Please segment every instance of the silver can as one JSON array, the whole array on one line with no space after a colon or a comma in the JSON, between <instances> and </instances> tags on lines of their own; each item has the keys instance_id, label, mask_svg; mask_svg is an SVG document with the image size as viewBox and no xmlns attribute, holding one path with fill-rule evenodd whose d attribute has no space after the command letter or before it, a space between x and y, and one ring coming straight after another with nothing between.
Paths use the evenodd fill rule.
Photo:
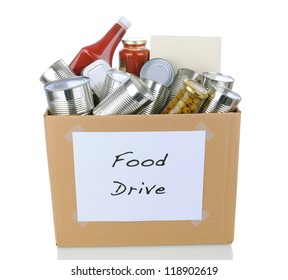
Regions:
<instances>
[{"instance_id":1,"label":"silver can","mask_svg":"<svg viewBox=\"0 0 288 280\"><path fill-rule=\"evenodd\" d=\"M208 91L208 97L204 101L198 112L201 113L218 113L233 112L237 111L238 106L240 102L242 99L237 93L227 88L215 85L212 85L210 89Z\"/></svg>"},{"instance_id":2,"label":"silver can","mask_svg":"<svg viewBox=\"0 0 288 280\"><path fill-rule=\"evenodd\" d=\"M106 97L110 95L122 84L127 80L129 79L130 75L129 73L125 72L116 69L112 69L108 71L107 71L103 86L99 96L99 101L102 102Z\"/></svg>"},{"instance_id":3,"label":"silver can","mask_svg":"<svg viewBox=\"0 0 288 280\"><path fill-rule=\"evenodd\" d=\"M90 85L89 77L78 76L66 78L59 80L54 81L47 83L44 87L48 104L48 108L49 112L53 115L85 115L90 113L94 106L93 101Z\"/></svg>"},{"instance_id":4,"label":"silver can","mask_svg":"<svg viewBox=\"0 0 288 280\"><path fill-rule=\"evenodd\" d=\"M40 80L43 84L57 80L74 76L76 76L66 63L61 59L52 64L45 72L41 75Z\"/></svg>"},{"instance_id":5,"label":"silver can","mask_svg":"<svg viewBox=\"0 0 288 280\"><path fill-rule=\"evenodd\" d=\"M140 74L140 78L143 79L147 79L155 81L165 86L169 87L172 82L173 79L175 74L173 66L170 62L162 58L153 58L145 63L141 69Z\"/></svg>"},{"instance_id":6,"label":"silver can","mask_svg":"<svg viewBox=\"0 0 288 280\"><path fill-rule=\"evenodd\" d=\"M169 100L168 99L169 103L184 86L184 82L188 80L194 80L201 84L202 80L202 75L191 69L185 68L181 68L180 70L179 68L174 78L172 83L169 88L170 88L170 93Z\"/></svg>"},{"instance_id":7,"label":"silver can","mask_svg":"<svg viewBox=\"0 0 288 280\"><path fill-rule=\"evenodd\" d=\"M234 78L231 77L217 72L205 72L201 75L203 75L203 79L202 83L205 88L208 89L210 88L212 84L218 85L226 88L231 89L233 88Z\"/></svg>"},{"instance_id":8,"label":"silver can","mask_svg":"<svg viewBox=\"0 0 288 280\"><path fill-rule=\"evenodd\" d=\"M169 91L168 87L165 86L154 81L146 79L143 79L144 84L145 84L153 95L154 99L154 101L149 104L141 109L138 113L139 114L143 114L147 115L152 114L158 114L162 112L165 107L166 106L169 95Z\"/></svg>"},{"instance_id":9,"label":"silver can","mask_svg":"<svg viewBox=\"0 0 288 280\"><path fill-rule=\"evenodd\" d=\"M93 113L95 115L114 115L118 114L122 115L127 114L131 114L135 113L141 109L144 105L148 104L154 100L153 96L145 84L138 77L134 75L130 75L129 79L125 80L120 86L109 95L100 103L94 108Z\"/></svg>"},{"instance_id":10,"label":"silver can","mask_svg":"<svg viewBox=\"0 0 288 280\"><path fill-rule=\"evenodd\" d=\"M82 75L88 77L90 80L90 85L91 89L97 96L100 99L102 89L104 85L105 79L109 70L111 70L111 66L105 60L99 59L98 59L86 67L81 71Z\"/></svg>"}]
</instances>

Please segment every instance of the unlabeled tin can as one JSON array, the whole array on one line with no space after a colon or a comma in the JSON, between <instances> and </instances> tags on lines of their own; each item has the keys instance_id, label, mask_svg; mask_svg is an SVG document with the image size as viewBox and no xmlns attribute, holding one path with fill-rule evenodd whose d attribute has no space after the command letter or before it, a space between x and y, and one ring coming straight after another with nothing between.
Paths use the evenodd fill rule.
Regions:
<instances>
[{"instance_id":1,"label":"unlabeled tin can","mask_svg":"<svg viewBox=\"0 0 288 280\"><path fill-rule=\"evenodd\" d=\"M104 84L100 93L100 102L102 102L106 97L110 95L122 84L127 80L129 79L130 75L130 74L116 69L112 69L108 71L107 70L106 78L105 76Z\"/></svg>"},{"instance_id":2,"label":"unlabeled tin can","mask_svg":"<svg viewBox=\"0 0 288 280\"><path fill-rule=\"evenodd\" d=\"M40 80L43 84L57 80L74 76L76 75L73 72L65 62L61 59L52 64L45 72L41 75Z\"/></svg>"},{"instance_id":3,"label":"unlabeled tin can","mask_svg":"<svg viewBox=\"0 0 288 280\"><path fill-rule=\"evenodd\" d=\"M202 80L202 75L191 69L185 68L181 68L180 70L179 68L169 88L170 90L169 102L173 99L178 92L184 87L184 82L187 80L194 80L201 84Z\"/></svg>"},{"instance_id":4,"label":"unlabeled tin can","mask_svg":"<svg viewBox=\"0 0 288 280\"><path fill-rule=\"evenodd\" d=\"M147 115L152 114L158 114L162 112L165 107L166 106L169 94L169 88L165 86L158 83L157 82L146 79L143 80L144 83L148 88L152 94L154 98L154 101L149 104L141 109L138 113L139 114L143 114Z\"/></svg>"},{"instance_id":5,"label":"unlabeled tin can","mask_svg":"<svg viewBox=\"0 0 288 280\"><path fill-rule=\"evenodd\" d=\"M88 77L90 80L90 86L92 91L96 94L98 98L100 98L100 94L102 90L106 76L108 71L111 70L111 66L105 60L99 59L98 59L86 67L82 70L82 75Z\"/></svg>"},{"instance_id":6,"label":"unlabeled tin can","mask_svg":"<svg viewBox=\"0 0 288 280\"><path fill-rule=\"evenodd\" d=\"M154 81L163 85L169 87L173 80L175 72L173 67L171 63L168 61L164 59L160 58L153 58L145 63L142 68L140 72L140 78L142 79L146 79Z\"/></svg>"},{"instance_id":7,"label":"unlabeled tin can","mask_svg":"<svg viewBox=\"0 0 288 280\"><path fill-rule=\"evenodd\" d=\"M208 96L206 100L205 100L199 110L200 113L218 113L233 112L237 111L238 106L241 100L241 97L235 92L222 86L212 85L210 89L208 91Z\"/></svg>"},{"instance_id":8,"label":"unlabeled tin can","mask_svg":"<svg viewBox=\"0 0 288 280\"><path fill-rule=\"evenodd\" d=\"M130 75L129 79L125 80L122 84L93 109L93 115L113 115L118 114L122 115L127 114L132 114L138 112L143 106L148 104L154 100L153 96L145 84L138 77L134 75Z\"/></svg>"},{"instance_id":9,"label":"unlabeled tin can","mask_svg":"<svg viewBox=\"0 0 288 280\"><path fill-rule=\"evenodd\" d=\"M44 87L46 94L48 105L49 112L53 115L84 115L90 113L94 106L93 101L90 85L88 77L78 76L66 78L59 80L54 81L47 83Z\"/></svg>"},{"instance_id":10,"label":"unlabeled tin can","mask_svg":"<svg viewBox=\"0 0 288 280\"><path fill-rule=\"evenodd\" d=\"M208 89L210 88L212 84L213 84L228 88L228 89L232 89L234 81L234 78L231 77L217 72L205 72L201 75L203 75L203 79L202 83L205 88Z\"/></svg>"},{"instance_id":11,"label":"unlabeled tin can","mask_svg":"<svg viewBox=\"0 0 288 280\"><path fill-rule=\"evenodd\" d=\"M163 111L162 113L167 114L184 114L197 113L199 108L203 102L207 97L207 90L201 85L195 81L193 80L186 80L184 83L184 87L180 90Z\"/></svg>"}]
</instances>

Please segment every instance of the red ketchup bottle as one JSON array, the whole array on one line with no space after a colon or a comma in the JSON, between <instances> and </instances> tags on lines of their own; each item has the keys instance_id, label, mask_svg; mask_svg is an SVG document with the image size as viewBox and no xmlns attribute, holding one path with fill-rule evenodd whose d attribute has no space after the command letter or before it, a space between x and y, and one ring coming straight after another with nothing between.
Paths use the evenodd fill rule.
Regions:
<instances>
[{"instance_id":1,"label":"red ketchup bottle","mask_svg":"<svg viewBox=\"0 0 288 280\"><path fill-rule=\"evenodd\" d=\"M69 66L72 71L77 75L81 75L81 71L87 66L97 60L100 59L106 60L112 67L112 61L115 50L117 46L131 25L130 21L124 17L121 17L104 36L97 42L91 45L83 47L72 61Z\"/></svg>"}]
</instances>

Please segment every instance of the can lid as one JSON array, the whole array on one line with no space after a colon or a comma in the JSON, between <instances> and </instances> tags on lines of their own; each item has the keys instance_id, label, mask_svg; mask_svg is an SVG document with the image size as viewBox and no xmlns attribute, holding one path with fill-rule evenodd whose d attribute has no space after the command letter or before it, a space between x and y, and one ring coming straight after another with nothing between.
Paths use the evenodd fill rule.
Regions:
<instances>
[{"instance_id":1,"label":"can lid","mask_svg":"<svg viewBox=\"0 0 288 280\"><path fill-rule=\"evenodd\" d=\"M154 99L153 95L148 88L141 79L137 76L131 73L130 78L123 82L123 84L118 88L122 87L124 88L127 95L140 105L144 105L145 103L154 101Z\"/></svg>"},{"instance_id":2,"label":"can lid","mask_svg":"<svg viewBox=\"0 0 288 280\"><path fill-rule=\"evenodd\" d=\"M202 99L204 99L208 96L207 91L205 87L201 85L197 82L193 80L188 80L184 81L185 88L191 93Z\"/></svg>"},{"instance_id":3,"label":"can lid","mask_svg":"<svg viewBox=\"0 0 288 280\"><path fill-rule=\"evenodd\" d=\"M89 96L90 98L91 93L91 89L88 77L80 76L72 76L74 77L65 78L47 83L44 88L48 102L53 102L55 105L55 102L64 102L66 107L68 101L79 99L83 99L84 96ZM78 106L77 104L74 106Z\"/></svg>"},{"instance_id":4,"label":"can lid","mask_svg":"<svg viewBox=\"0 0 288 280\"><path fill-rule=\"evenodd\" d=\"M140 74L140 78L143 79L147 79L155 81L159 83L168 87L172 82L175 74L174 69L171 63L166 60L162 58L155 58L146 62L141 69Z\"/></svg>"},{"instance_id":5,"label":"can lid","mask_svg":"<svg viewBox=\"0 0 288 280\"><path fill-rule=\"evenodd\" d=\"M121 83L128 79L130 76L131 75L127 72L126 72L113 68L108 71L107 70L107 74L111 79Z\"/></svg>"},{"instance_id":6,"label":"can lid","mask_svg":"<svg viewBox=\"0 0 288 280\"><path fill-rule=\"evenodd\" d=\"M56 80L48 83L44 86L44 89L47 91L64 91L69 89L73 89L81 86L85 84L89 83L89 78L84 76L72 76L74 77L65 78L60 80Z\"/></svg>"},{"instance_id":7,"label":"can lid","mask_svg":"<svg viewBox=\"0 0 288 280\"><path fill-rule=\"evenodd\" d=\"M213 81L228 82L234 82L234 79L232 77L225 75L221 73L215 72L205 72L204 71L203 76Z\"/></svg>"},{"instance_id":8,"label":"can lid","mask_svg":"<svg viewBox=\"0 0 288 280\"><path fill-rule=\"evenodd\" d=\"M132 45L142 45L147 43L147 40L142 38L126 38L128 39L123 39L122 42L123 44Z\"/></svg>"},{"instance_id":9,"label":"can lid","mask_svg":"<svg viewBox=\"0 0 288 280\"><path fill-rule=\"evenodd\" d=\"M83 76L87 76L90 80L90 85L93 92L99 96L101 90L104 84L104 83L107 73L111 68L111 66L105 60L99 59L84 68L81 72Z\"/></svg>"}]
</instances>

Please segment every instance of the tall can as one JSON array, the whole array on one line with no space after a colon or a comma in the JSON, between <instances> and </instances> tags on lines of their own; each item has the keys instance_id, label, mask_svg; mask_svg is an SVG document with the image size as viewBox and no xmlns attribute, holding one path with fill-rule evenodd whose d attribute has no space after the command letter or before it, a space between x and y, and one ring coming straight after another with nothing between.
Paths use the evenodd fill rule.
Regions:
<instances>
[{"instance_id":1,"label":"tall can","mask_svg":"<svg viewBox=\"0 0 288 280\"><path fill-rule=\"evenodd\" d=\"M122 40L123 45L123 49L119 51L119 70L133 74L139 77L141 68L149 59L150 55L150 51L146 46L147 40L138 38L135 38L131 39L126 39Z\"/></svg>"},{"instance_id":2,"label":"tall can","mask_svg":"<svg viewBox=\"0 0 288 280\"><path fill-rule=\"evenodd\" d=\"M195 81L193 80L188 80L184 82L184 86L176 95L170 102L163 111L162 113L165 114L184 114L197 113L200 107L203 102L207 97L208 96L207 91L204 87Z\"/></svg>"},{"instance_id":3,"label":"tall can","mask_svg":"<svg viewBox=\"0 0 288 280\"><path fill-rule=\"evenodd\" d=\"M194 80L201 84L202 80L202 75L191 69L185 68L180 68L179 70L178 68L176 75L175 75L173 80L172 83L169 88L170 90L169 103L181 89L184 85L184 82L187 80Z\"/></svg>"}]
</instances>

